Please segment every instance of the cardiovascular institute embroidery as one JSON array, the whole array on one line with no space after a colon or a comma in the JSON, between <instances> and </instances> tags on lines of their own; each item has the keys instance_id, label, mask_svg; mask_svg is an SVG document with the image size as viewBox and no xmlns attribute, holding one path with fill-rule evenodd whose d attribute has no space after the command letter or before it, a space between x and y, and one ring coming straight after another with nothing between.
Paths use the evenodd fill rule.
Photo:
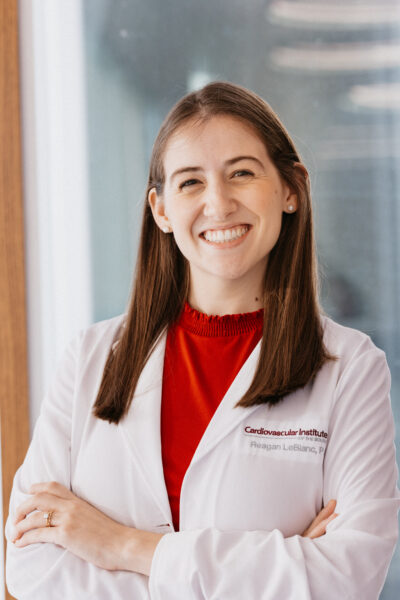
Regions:
<instances>
[{"instance_id":1,"label":"cardiovascular institute embroidery","mask_svg":"<svg viewBox=\"0 0 400 600\"><path fill-rule=\"evenodd\" d=\"M261 452L267 454L272 457L302 460L315 460L319 462L322 458L325 451L328 435L323 429L299 427L294 428L290 427L285 429L277 428L267 429L263 427L257 427L246 425L243 432L247 439L247 446L251 453L257 454Z\"/></svg>"}]
</instances>

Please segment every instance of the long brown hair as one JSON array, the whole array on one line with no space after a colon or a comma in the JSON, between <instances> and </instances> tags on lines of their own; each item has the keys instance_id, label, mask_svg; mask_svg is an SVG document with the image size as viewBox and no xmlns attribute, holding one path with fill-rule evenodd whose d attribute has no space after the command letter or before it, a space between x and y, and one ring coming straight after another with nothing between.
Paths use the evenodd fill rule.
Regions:
<instances>
[{"instance_id":1,"label":"long brown hair","mask_svg":"<svg viewBox=\"0 0 400 600\"><path fill-rule=\"evenodd\" d=\"M264 323L260 355L253 382L236 406L248 406L264 403L274 404L288 394L310 382L325 362L333 358L324 346L318 301L317 277L309 183L305 172L295 166L301 161L293 143L284 127L270 106L261 98L245 88L226 82L213 82L181 99L172 109L162 124L154 145L151 159L135 278L125 325L121 330L118 342L109 352L94 409L95 416L117 424L130 407L140 374L160 335L179 317L188 295L189 285L188 263L177 246L173 236L161 232L154 220L148 201L148 193L154 187L161 196L164 184L163 156L169 139L182 126L190 120L204 120L218 114L234 116L251 125L263 142L281 177L297 195L298 209L294 214L283 213L282 227L278 241L270 253L264 279L263 293Z\"/></svg>"}]
</instances>

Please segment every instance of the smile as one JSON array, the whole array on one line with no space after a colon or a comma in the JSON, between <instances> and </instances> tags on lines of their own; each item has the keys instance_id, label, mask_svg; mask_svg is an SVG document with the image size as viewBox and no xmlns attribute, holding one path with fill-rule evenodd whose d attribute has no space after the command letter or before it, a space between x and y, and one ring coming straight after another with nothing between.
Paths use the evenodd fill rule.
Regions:
<instances>
[{"instance_id":1,"label":"smile","mask_svg":"<svg viewBox=\"0 0 400 600\"><path fill-rule=\"evenodd\" d=\"M230 229L208 230L204 231L201 235L206 241L219 244L223 244L227 242L231 242L238 239L242 237L249 231L250 227L249 225L239 225L241 226L234 227Z\"/></svg>"}]
</instances>

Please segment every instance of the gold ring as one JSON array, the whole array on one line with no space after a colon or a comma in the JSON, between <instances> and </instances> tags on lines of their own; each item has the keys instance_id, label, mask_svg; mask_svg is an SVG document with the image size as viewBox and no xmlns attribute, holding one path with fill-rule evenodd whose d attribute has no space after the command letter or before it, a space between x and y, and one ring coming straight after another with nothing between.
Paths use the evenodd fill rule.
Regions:
<instances>
[{"instance_id":1,"label":"gold ring","mask_svg":"<svg viewBox=\"0 0 400 600\"><path fill-rule=\"evenodd\" d=\"M47 527L51 527L53 526L52 521L52 517L54 513L54 511L50 511L50 512L43 513L43 518L46 519L46 525Z\"/></svg>"}]
</instances>

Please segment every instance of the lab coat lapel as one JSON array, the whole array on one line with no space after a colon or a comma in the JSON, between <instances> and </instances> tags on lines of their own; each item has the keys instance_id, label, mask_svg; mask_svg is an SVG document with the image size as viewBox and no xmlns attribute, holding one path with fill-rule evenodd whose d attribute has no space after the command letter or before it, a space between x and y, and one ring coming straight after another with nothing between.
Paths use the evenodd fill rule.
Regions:
<instances>
[{"instance_id":1,"label":"lab coat lapel","mask_svg":"<svg viewBox=\"0 0 400 600\"><path fill-rule=\"evenodd\" d=\"M171 521L171 512L164 479L161 449L160 419L163 367L166 339L165 332L158 341L140 376L131 406L126 416L121 422L121 429L133 460L137 468L147 483L149 492L162 513L166 523Z\"/></svg>"},{"instance_id":2,"label":"lab coat lapel","mask_svg":"<svg viewBox=\"0 0 400 600\"><path fill-rule=\"evenodd\" d=\"M261 340L256 346L251 354L243 365L233 382L220 403L203 435L191 461L191 465L201 458L212 449L242 421L259 408L259 405L251 407L235 407L235 405L243 396L252 382L258 361L261 345Z\"/></svg>"}]
</instances>

